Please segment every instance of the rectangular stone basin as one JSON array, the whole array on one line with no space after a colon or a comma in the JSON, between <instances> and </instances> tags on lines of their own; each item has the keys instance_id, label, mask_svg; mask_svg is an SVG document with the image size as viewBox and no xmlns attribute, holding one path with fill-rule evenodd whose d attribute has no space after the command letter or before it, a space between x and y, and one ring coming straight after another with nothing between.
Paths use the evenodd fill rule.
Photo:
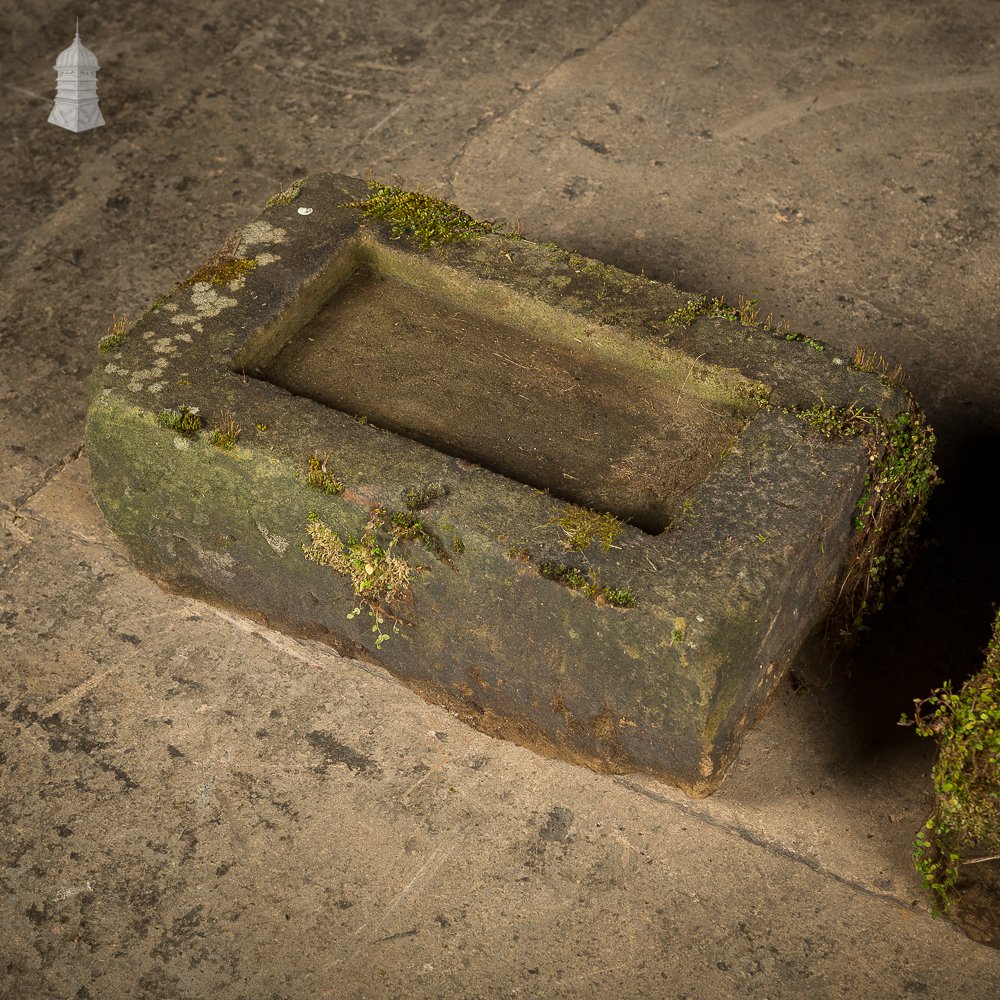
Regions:
<instances>
[{"instance_id":1,"label":"rectangular stone basin","mask_svg":"<svg viewBox=\"0 0 1000 1000\"><path fill-rule=\"evenodd\" d=\"M802 416L819 406L900 419L911 404L902 393L815 343L792 341L719 315L669 323L690 298L674 288L477 222L447 204L327 173L307 179L278 198L122 336L105 340L95 375L86 437L96 498L137 564L168 587L232 607L289 632L321 638L348 655L380 662L419 692L491 734L605 771L646 771L699 796L714 790L797 649L828 616L858 548L853 515L871 467L871 440L852 434L819 435Z\"/></svg>"},{"instance_id":2,"label":"rectangular stone basin","mask_svg":"<svg viewBox=\"0 0 1000 1000\"><path fill-rule=\"evenodd\" d=\"M273 358L260 365L258 376L297 395L313 399L455 457L461 458L570 502L611 513L652 533L662 532L693 488L705 479L749 419L751 408L733 387L701 385L674 363L655 367L649 358L613 357L588 347L586 323L546 335L537 322L522 324L496 316L487 290L473 303L462 303L469 295L435 293L381 271L376 258L373 266L360 266Z\"/></svg>"}]
</instances>

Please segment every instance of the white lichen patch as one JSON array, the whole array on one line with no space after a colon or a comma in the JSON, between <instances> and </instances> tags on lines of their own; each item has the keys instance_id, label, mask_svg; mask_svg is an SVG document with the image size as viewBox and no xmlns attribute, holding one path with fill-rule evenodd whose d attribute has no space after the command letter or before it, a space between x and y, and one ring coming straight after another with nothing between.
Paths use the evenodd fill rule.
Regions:
<instances>
[{"instance_id":1,"label":"white lichen patch","mask_svg":"<svg viewBox=\"0 0 1000 1000\"><path fill-rule=\"evenodd\" d=\"M238 305L237 299L221 295L217 288L209 283L196 282L192 287L191 301L197 312L199 320L216 316L225 309Z\"/></svg>"},{"instance_id":2,"label":"white lichen patch","mask_svg":"<svg viewBox=\"0 0 1000 1000\"><path fill-rule=\"evenodd\" d=\"M278 255L267 252L259 254L255 257L258 267L262 267L280 260L282 258Z\"/></svg>"},{"instance_id":3,"label":"white lichen patch","mask_svg":"<svg viewBox=\"0 0 1000 1000\"><path fill-rule=\"evenodd\" d=\"M164 354L173 353L178 350L177 346L173 343L171 338L165 337L157 340L153 347L154 353ZM158 363L166 359L157 359Z\"/></svg>"},{"instance_id":4,"label":"white lichen patch","mask_svg":"<svg viewBox=\"0 0 1000 1000\"><path fill-rule=\"evenodd\" d=\"M127 373L128 370L114 363L108 363L104 368L104 372L108 374L123 373Z\"/></svg>"},{"instance_id":5,"label":"white lichen patch","mask_svg":"<svg viewBox=\"0 0 1000 1000\"><path fill-rule=\"evenodd\" d=\"M256 521L256 526L270 547L279 555L283 554L288 548L289 544L288 540L281 536L276 534L272 534L262 523Z\"/></svg>"},{"instance_id":6,"label":"white lichen patch","mask_svg":"<svg viewBox=\"0 0 1000 1000\"><path fill-rule=\"evenodd\" d=\"M142 335L143 339L148 340L155 336L155 332L151 330L143 331Z\"/></svg>"},{"instance_id":7,"label":"white lichen patch","mask_svg":"<svg viewBox=\"0 0 1000 1000\"><path fill-rule=\"evenodd\" d=\"M152 393L157 394L166 386L167 382L153 382L148 387L148 392Z\"/></svg>"},{"instance_id":8,"label":"white lichen patch","mask_svg":"<svg viewBox=\"0 0 1000 1000\"><path fill-rule=\"evenodd\" d=\"M162 304L161 308L168 311L173 312L177 311L179 307L178 303L171 301Z\"/></svg>"},{"instance_id":9,"label":"white lichen patch","mask_svg":"<svg viewBox=\"0 0 1000 1000\"><path fill-rule=\"evenodd\" d=\"M175 340L184 342L191 343L193 339L190 334L184 332L175 334Z\"/></svg>"},{"instance_id":10,"label":"white lichen patch","mask_svg":"<svg viewBox=\"0 0 1000 1000\"><path fill-rule=\"evenodd\" d=\"M190 449L190 441L186 438L175 434L174 439L174 444L177 449L182 451Z\"/></svg>"},{"instance_id":11,"label":"white lichen patch","mask_svg":"<svg viewBox=\"0 0 1000 1000\"><path fill-rule=\"evenodd\" d=\"M286 242L287 238L286 230L280 227L275 226L264 220L259 219L251 223L241 232L240 237L234 256L238 258L244 257L248 248L259 244L278 244ZM258 255L257 261L259 267L261 262Z\"/></svg>"}]
</instances>

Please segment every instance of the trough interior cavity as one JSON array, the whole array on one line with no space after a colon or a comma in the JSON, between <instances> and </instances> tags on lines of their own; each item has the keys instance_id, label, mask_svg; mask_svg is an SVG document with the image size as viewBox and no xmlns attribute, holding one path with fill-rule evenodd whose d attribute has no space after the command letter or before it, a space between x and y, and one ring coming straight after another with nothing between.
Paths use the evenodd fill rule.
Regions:
<instances>
[{"instance_id":1,"label":"trough interior cavity","mask_svg":"<svg viewBox=\"0 0 1000 1000\"><path fill-rule=\"evenodd\" d=\"M258 373L260 377L299 396L303 396L534 487L549 490L554 496L620 517L650 533L662 532L694 486L705 479L748 420L736 406L705 398L679 376L668 379L637 367L614 364L582 346L586 338L539 336L530 323L509 321L499 306L492 316L364 266L359 267Z\"/></svg>"}]
</instances>

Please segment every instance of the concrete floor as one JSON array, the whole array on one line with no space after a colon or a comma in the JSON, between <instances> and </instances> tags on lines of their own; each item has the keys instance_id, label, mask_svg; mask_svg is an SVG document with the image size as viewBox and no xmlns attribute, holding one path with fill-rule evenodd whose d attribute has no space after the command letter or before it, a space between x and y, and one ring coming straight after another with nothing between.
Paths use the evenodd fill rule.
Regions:
<instances>
[{"instance_id":1,"label":"concrete floor","mask_svg":"<svg viewBox=\"0 0 1000 1000\"><path fill-rule=\"evenodd\" d=\"M1000 590L994 501L983 493L983 471L999 459L1000 8L994 1L777 3L760 0L317 2L31 4L0 0L0 195L0 895L0 996L13 998L616 997L995 997L1000 994L1000 954L929 915L910 861L910 843L929 806L931 747L895 722L918 695L976 668ZM523 232L701 292L760 292L766 310L847 352L859 343L902 363L939 433L944 478L911 583L849 660L802 659L721 791L702 802L646 779L603 777L479 735L375 669L160 589L132 569L92 503L81 445L88 373L113 312L137 315L296 175L325 169L390 178L521 224ZM83 41L98 54L105 128L77 135L45 124L54 91L53 57L70 42L77 12ZM980 937L997 939L995 891L983 875L961 918Z\"/></svg>"}]
</instances>

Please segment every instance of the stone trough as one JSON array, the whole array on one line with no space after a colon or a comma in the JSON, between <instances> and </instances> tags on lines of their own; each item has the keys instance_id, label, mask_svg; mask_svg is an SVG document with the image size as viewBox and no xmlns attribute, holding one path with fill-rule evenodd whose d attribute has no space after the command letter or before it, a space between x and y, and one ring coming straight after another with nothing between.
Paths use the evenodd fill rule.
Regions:
<instances>
[{"instance_id":1,"label":"stone trough","mask_svg":"<svg viewBox=\"0 0 1000 1000\"><path fill-rule=\"evenodd\" d=\"M86 441L97 501L138 565L166 585L242 611L278 628L323 639L346 654L380 662L426 697L447 706L486 732L602 770L649 772L698 796L714 790L796 651L829 614L857 549L853 516L870 471L871 441L858 435L820 435L802 419L803 410L852 407L891 422L909 410L908 396L824 346L743 324L723 309L692 308L678 289L473 221L452 207L336 175L318 175L292 187L129 329L105 339L94 378Z\"/></svg>"}]
</instances>

